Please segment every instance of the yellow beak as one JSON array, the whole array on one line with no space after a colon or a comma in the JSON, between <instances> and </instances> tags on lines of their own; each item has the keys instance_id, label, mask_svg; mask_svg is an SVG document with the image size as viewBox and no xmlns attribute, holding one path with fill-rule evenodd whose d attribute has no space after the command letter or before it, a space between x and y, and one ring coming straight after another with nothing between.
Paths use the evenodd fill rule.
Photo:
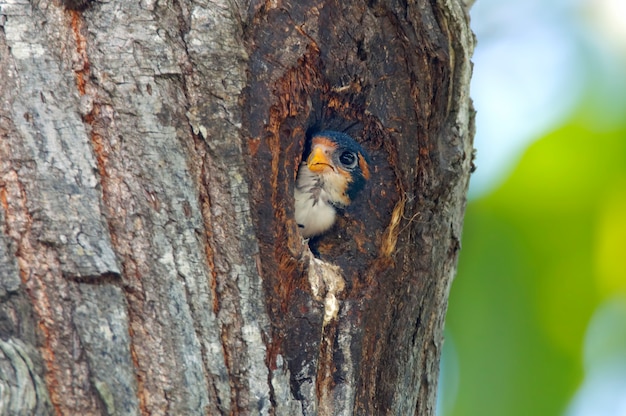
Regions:
<instances>
[{"instance_id":1,"label":"yellow beak","mask_svg":"<svg viewBox=\"0 0 626 416\"><path fill-rule=\"evenodd\" d=\"M334 170L329 160L325 154L323 149L319 147L314 147L312 151L307 160L307 165L309 169L313 172L318 173L322 173L330 170Z\"/></svg>"}]
</instances>

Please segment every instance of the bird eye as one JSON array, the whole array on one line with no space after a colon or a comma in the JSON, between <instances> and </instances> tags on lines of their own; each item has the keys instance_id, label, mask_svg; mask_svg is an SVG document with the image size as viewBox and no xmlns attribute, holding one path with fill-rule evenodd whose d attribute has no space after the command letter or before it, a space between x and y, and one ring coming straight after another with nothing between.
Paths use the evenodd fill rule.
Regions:
<instances>
[{"instance_id":1,"label":"bird eye","mask_svg":"<svg viewBox=\"0 0 626 416\"><path fill-rule=\"evenodd\" d=\"M339 161L347 168L351 169L355 167L357 163L357 156L355 153L348 151L344 151L339 157Z\"/></svg>"}]
</instances>

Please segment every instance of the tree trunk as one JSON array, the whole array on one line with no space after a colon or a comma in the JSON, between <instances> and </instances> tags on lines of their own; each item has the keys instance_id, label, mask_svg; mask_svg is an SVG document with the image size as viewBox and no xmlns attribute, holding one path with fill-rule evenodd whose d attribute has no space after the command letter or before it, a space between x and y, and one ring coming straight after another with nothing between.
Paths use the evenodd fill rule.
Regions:
<instances>
[{"instance_id":1,"label":"tree trunk","mask_svg":"<svg viewBox=\"0 0 626 416\"><path fill-rule=\"evenodd\" d=\"M458 0L378 1L189 1L183 0L101 1L0 1L0 413L4 415L196 415L433 415L448 292L455 270L472 155L473 113L468 95L473 38L468 26L467 7ZM368 150L374 164L369 185L328 234L308 242L301 239L294 218L293 188L307 132L316 127L348 132Z\"/></svg>"}]
</instances>

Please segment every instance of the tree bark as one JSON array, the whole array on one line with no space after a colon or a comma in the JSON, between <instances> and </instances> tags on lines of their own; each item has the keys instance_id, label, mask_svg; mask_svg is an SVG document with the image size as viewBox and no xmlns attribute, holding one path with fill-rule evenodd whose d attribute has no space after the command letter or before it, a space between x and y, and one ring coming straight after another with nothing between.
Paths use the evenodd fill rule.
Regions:
<instances>
[{"instance_id":1,"label":"tree bark","mask_svg":"<svg viewBox=\"0 0 626 416\"><path fill-rule=\"evenodd\" d=\"M0 388L0 414L163 415L434 415L443 323L457 256L472 156L473 112L468 94L473 43L466 7L460 0L376 1L141 1L14 1L0 2ZM307 133L318 127L348 132L368 150L374 163L370 184L327 235L307 242L299 236L293 213L293 188Z\"/></svg>"}]
</instances>

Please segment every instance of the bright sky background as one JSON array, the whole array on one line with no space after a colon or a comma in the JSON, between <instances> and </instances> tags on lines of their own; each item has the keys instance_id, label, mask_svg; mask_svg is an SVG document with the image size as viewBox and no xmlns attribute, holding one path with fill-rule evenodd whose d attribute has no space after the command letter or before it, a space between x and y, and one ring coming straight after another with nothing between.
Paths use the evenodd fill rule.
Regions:
<instances>
[{"instance_id":1,"label":"bright sky background","mask_svg":"<svg viewBox=\"0 0 626 416\"><path fill-rule=\"evenodd\" d=\"M478 40L473 60L475 64L471 90L477 112L475 146L477 150L477 170L471 178L470 195L475 197L491 190L505 180L521 154L531 142L545 134L570 115L580 103L590 73L604 73L606 79L625 84L623 73L610 73L616 69L615 60L626 55L626 0L477 0L471 10L472 26ZM610 93L613 86L608 82L600 80L598 88L601 94ZM625 89L615 89L622 94Z\"/></svg>"}]
</instances>

